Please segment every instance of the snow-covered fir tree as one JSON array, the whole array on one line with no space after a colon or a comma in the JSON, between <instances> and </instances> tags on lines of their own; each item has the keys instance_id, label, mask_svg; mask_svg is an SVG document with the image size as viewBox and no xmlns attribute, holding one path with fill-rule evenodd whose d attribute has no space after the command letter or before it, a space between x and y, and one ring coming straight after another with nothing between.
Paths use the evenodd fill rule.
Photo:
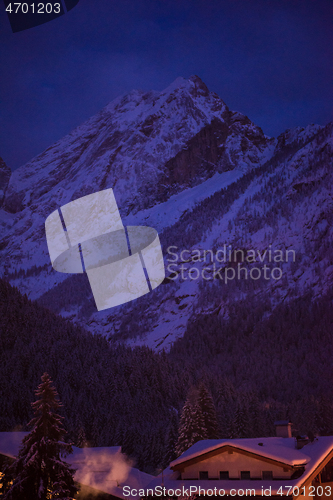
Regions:
<instances>
[{"instance_id":1,"label":"snow-covered fir tree","mask_svg":"<svg viewBox=\"0 0 333 500\"><path fill-rule=\"evenodd\" d=\"M178 438L175 451L177 456L179 456L185 451L198 441L205 439L208 437L203 413L198 403L198 394L197 389L191 388L183 408L179 425Z\"/></svg>"},{"instance_id":2,"label":"snow-covered fir tree","mask_svg":"<svg viewBox=\"0 0 333 500\"><path fill-rule=\"evenodd\" d=\"M200 383L198 390L198 404L203 416L204 424L206 431L208 439L217 439L219 436L217 415L215 406L211 395L203 383Z\"/></svg>"},{"instance_id":3,"label":"snow-covered fir tree","mask_svg":"<svg viewBox=\"0 0 333 500\"><path fill-rule=\"evenodd\" d=\"M163 466L166 467L174 460L177 458L176 451L175 452L178 436L178 416L176 410L172 408L171 413L171 417L169 425L167 435L166 433L165 450L164 457Z\"/></svg>"},{"instance_id":4,"label":"snow-covered fir tree","mask_svg":"<svg viewBox=\"0 0 333 500\"><path fill-rule=\"evenodd\" d=\"M86 437L85 431L83 427L81 426L79 429L79 431L77 436L76 443L77 447L82 448L84 448L88 446L88 443Z\"/></svg>"},{"instance_id":5,"label":"snow-covered fir tree","mask_svg":"<svg viewBox=\"0 0 333 500\"><path fill-rule=\"evenodd\" d=\"M247 410L243 402L239 402L236 409L234 417L229 430L229 438L235 439L248 437L248 420L246 410Z\"/></svg>"},{"instance_id":6,"label":"snow-covered fir tree","mask_svg":"<svg viewBox=\"0 0 333 500\"><path fill-rule=\"evenodd\" d=\"M17 458L5 471L2 495L3 500L72 500L77 491L73 477L74 471L62 458L72 452L72 445L63 442L65 431L62 425L62 418L56 411L62 406L58 399L57 394L48 374L44 373L42 377L42 382L36 391L37 400L32 405L34 412L34 417L28 425L33 428L30 433L24 438Z\"/></svg>"}]
</instances>

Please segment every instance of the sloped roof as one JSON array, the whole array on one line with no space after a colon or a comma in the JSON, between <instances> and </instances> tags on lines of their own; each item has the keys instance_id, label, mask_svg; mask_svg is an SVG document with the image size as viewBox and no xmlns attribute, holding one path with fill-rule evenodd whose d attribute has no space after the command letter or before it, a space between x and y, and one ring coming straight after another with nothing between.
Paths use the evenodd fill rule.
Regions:
<instances>
[{"instance_id":1,"label":"sloped roof","mask_svg":"<svg viewBox=\"0 0 333 500\"><path fill-rule=\"evenodd\" d=\"M0 432L0 454L11 458L15 458L18 454L23 438L29 433L25 432Z\"/></svg>"},{"instance_id":2,"label":"sloped roof","mask_svg":"<svg viewBox=\"0 0 333 500\"><path fill-rule=\"evenodd\" d=\"M273 437L269 438L233 439L229 440L225 439L219 440L203 440L198 442L191 447L178 458L170 464L171 468L217 449L221 449L221 453L224 447L228 446L255 454L269 459L277 461L290 466L305 465L310 459L304 450L297 450L295 447L295 442L294 438L288 438Z\"/></svg>"},{"instance_id":3,"label":"sloped roof","mask_svg":"<svg viewBox=\"0 0 333 500\"><path fill-rule=\"evenodd\" d=\"M83 462L88 463L95 460L99 456L103 455L103 457L112 459L120 453L121 453L121 446L107 447L94 447L80 448L73 446L73 453L67 457L67 461L70 462L73 466L77 464L81 464Z\"/></svg>"}]
</instances>

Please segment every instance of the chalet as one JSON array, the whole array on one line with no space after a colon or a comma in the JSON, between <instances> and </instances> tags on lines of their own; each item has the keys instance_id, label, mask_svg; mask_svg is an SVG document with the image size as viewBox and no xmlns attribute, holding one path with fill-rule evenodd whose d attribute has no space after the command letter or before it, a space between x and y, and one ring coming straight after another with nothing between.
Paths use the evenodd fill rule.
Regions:
<instances>
[{"instance_id":1,"label":"chalet","mask_svg":"<svg viewBox=\"0 0 333 500\"><path fill-rule=\"evenodd\" d=\"M291 424L287 422L276 422L277 436L266 438L208 440L199 441L170 464L163 474L154 479L148 486L150 495L154 497L159 497L162 488L163 496L174 497L184 496L201 497L216 497L229 496L237 498L250 496L255 497L267 496L277 498L283 497L308 499L333 498L333 436L322 436L317 438L291 437Z\"/></svg>"},{"instance_id":2,"label":"chalet","mask_svg":"<svg viewBox=\"0 0 333 500\"><path fill-rule=\"evenodd\" d=\"M146 487L153 477L138 470L131 465L121 451L121 447L79 448L73 446L73 453L65 458L66 462L70 464L76 471L74 478L80 489L77 499L92 500L115 500L124 499L123 490L123 485L130 485L131 489L139 490ZM20 432L0 432L0 472L2 467L7 460L12 460L17 456L23 437L28 433Z\"/></svg>"}]
</instances>

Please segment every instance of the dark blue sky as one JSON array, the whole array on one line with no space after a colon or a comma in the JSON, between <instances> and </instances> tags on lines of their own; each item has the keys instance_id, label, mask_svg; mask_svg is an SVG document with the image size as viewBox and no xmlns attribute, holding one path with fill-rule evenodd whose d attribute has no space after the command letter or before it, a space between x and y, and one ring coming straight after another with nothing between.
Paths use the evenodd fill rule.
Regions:
<instances>
[{"instance_id":1,"label":"dark blue sky","mask_svg":"<svg viewBox=\"0 0 333 500\"><path fill-rule=\"evenodd\" d=\"M134 88L162 90L179 76L199 75L210 89L218 93L230 108L245 113L269 135L276 136L287 128L312 123L324 124L333 119L333 4L332 0L80 0L79 4L67 14L53 21L29 30L13 34L1 2L0 29L0 154L12 169L23 164L92 115L117 96Z\"/></svg>"}]
</instances>

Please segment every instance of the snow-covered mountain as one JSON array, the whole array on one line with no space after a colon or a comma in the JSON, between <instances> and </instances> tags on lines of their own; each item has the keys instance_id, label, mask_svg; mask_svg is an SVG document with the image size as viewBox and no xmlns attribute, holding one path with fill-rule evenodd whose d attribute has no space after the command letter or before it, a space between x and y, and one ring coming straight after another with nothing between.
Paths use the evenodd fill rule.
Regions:
<instances>
[{"instance_id":1,"label":"snow-covered mountain","mask_svg":"<svg viewBox=\"0 0 333 500\"><path fill-rule=\"evenodd\" d=\"M1 157L0 158L0 207L2 203L4 198L5 192L7 188L11 174L11 171Z\"/></svg>"},{"instance_id":2,"label":"snow-covered mountain","mask_svg":"<svg viewBox=\"0 0 333 500\"><path fill-rule=\"evenodd\" d=\"M147 92L135 91L114 100L99 113L11 175L8 183L8 170L0 163L0 249L2 274L29 296L92 330L122 341L165 347L184 334L189 319L203 313L228 314L229 303L248 297L271 297L271 307L292 296L305 294L310 287L318 294L325 293L333 279L333 257L330 249L332 212L332 123L324 127L316 125L288 130L276 139L269 138L243 114L230 111L226 104L197 77L179 78L163 92ZM51 269L45 238L44 221L53 210L81 196L109 187L113 187L124 224L144 224L155 227L159 232L165 255L168 279L153 292L131 303L102 312L97 312L85 276L60 274ZM198 255L204 251L222 249L226 245L247 251L260 252L259 262L265 252L294 250L295 262L268 262L269 267L281 267L282 279L236 279L226 284L222 279L202 279L201 274L207 263L198 261ZM189 250L183 254L185 279L172 279L182 263L178 261L170 271L168 246ZM197 268L200 279L188 279L188 269ZM248 273L256 263L247 262ZM205 274L211 278L212 269Z\"/></svg>"}]
</instances>

